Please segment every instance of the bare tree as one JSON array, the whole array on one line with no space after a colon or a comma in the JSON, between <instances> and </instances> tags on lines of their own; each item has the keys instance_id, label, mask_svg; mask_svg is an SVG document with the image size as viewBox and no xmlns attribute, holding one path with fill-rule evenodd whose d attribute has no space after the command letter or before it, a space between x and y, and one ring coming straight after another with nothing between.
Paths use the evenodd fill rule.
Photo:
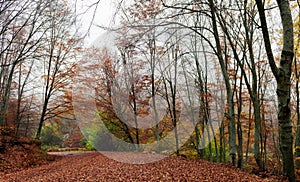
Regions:
<instances>
[{"instance_id":1,"label":"bare tree","mask_svg":"<svg viewBox=\"0 0 300 182\"><path fill-rule=\"evenodd\" d=\"M77 36L76 30L72 30L74 23L74 16L68 6L61 1L57 0L58 1L51 1L45 10L43 15L47 18L48 22L43 25L48 29L43 40L43 46L39 49L41 53L40 59L44 64L44 72L43 79L44 77L42 108L39 122L36 135L36 139L40 138L41 130L45 121L58 116L70 109L70 102L64 102L65 100L57 99L63 94L63 90L68 88L71 81L75 66L74 59L74 52L80 40Z\"/></svg>"},{"instance_id":2,"label":"bare tree","mask_svg":"<svg viewBox=\"0 0 300 182\"><path fill-rule=\"evenodd\" d=\"M6 112L8 108L8 103L10 99L11 91L12 84L14 75L17 70L18 65L28 60L32 60L35 56L36 51L41 43L41 39L46 31L42 26L46 21L41 16L47 4L43 2L39 1L6 1L0 4L0 9L1 17L3 24L1 27L0 34L1 47L0 50L0 86L1 103L0 105L1 109L0 114L0 126L7 125Z\"/></svg>"}]
</instances>

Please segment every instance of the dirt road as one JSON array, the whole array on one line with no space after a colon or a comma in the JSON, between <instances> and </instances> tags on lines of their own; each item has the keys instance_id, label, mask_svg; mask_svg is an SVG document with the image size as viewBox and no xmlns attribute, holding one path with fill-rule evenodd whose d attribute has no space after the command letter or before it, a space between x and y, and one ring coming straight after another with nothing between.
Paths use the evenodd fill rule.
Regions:
<instances>
[{"instance_id":1,"label":"dirt road","mask_svg":"<svg viewBox=\"0 0 300 182\"><path fill-rule=\"evenodd\" d=\"M108 158L98 152L76 153L67 153L56 153L64 157L49 164L28 169L20 172L9 174L4 174L0 177L0 181L18 181L23 182L30 181L34 182L41 181L47 182L54 181L66 182L81 181L110 181L114 182L121 181L138 181L136 182L145 181L210 181L214 182L221 181L248 181L268 181L229 166L223 164L213 163L201 160L189 159L178 157L169 157L153 163L141 164L130 164L118 162ZM130 153L116 153L116 156L130 159L132 154ZM151 158L151 155L147 156Z\"/></svg>"}]
</instances>

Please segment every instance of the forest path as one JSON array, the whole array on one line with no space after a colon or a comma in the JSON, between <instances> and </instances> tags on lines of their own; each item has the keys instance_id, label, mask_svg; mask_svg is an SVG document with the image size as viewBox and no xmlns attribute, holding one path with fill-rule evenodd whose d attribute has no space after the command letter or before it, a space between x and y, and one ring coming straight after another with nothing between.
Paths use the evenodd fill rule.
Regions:
<instances>
[{"instance_id":1,"label":"forest path","mask_svg":"<svg viewBox=\"0 0 300 182\"><path fill-rule=\"evenodd\" d=\"M231 181L235 182L240 181L250 182L253 181L269 181L259 177L242 171L224 164L207 162L207 161L195 159L187 159L180 157L168 157L162 160L153 163L139 164L130 164L118 162L108 158L98 152L76 153L69 152L65 153L56 153L64 157L48 164L32 168L22 171L14 173L2 175L0 181L18 181L22 182L29 181L35 182L42 181L50 182L51 181L58 181L62 182L67 181L111 181L115 182L120 181L124 182L127 181L198 181L204 182ZM133 153L115 153L115 155L130 159L132 154ZM151 157L151 155L146 156Z\"/></svg>"}]
</instances>

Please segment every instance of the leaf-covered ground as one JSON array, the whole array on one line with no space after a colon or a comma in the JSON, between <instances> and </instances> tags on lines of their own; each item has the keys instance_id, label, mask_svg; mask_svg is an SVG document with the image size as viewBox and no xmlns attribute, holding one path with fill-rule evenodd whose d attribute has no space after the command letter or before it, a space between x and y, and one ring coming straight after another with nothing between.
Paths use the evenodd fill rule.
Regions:
<instances>
[{"instance_id":1,"label":"leaf-covered ground","mask_svg":"<svg viewBox=\"0 0 300 182\"><path fill-rule=\"evenodd\" d=\"M9 173L22 170L33 167L34 166L46 165L47 164L55 159L55 157L53 156L46 155L46 153L42 151L40 146L41 144L39 141L30 139L31 138L19 138L17 139L13 136L2 136L1 133L1 129L0 131L0 175L4 173Z\"/></svg>"},{"instance_id":2,"label":"leaf-covered ground","mask_svg":"<svg viewBox=\"0 0 300 182\"><path fill-rule=\"evenodd\" d=\"M1 173L0 181L31 181L35 182L40 181L111 181L115 182L118 181L171 181L192 181L211 182L223 181L225 182L232 181L236 182L241 181L249 182L254 181L282 181L274 178L263 179L257 176L229 166L225 164L207 162L207 161L196 159L188 159L180 157L168 157L162 160L153 163L143 164L130 164L118 162L108 158L97 152L88 152L86 153L64 153L65 156L53 162L47 164L8 174ZM115 155L129 160L132 158L132 153L111 153L111 155ZM146 156L150 158L154 156L149 154ZM140 158L146 159L144 155Z\"/></svg>"}]
</instances>

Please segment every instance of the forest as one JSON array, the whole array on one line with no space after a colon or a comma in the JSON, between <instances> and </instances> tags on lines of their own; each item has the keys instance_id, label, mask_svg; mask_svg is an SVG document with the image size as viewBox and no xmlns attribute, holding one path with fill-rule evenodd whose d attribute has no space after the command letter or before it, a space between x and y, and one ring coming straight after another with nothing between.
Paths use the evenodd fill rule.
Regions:
<instances>
[{"instance_id":1,"label":"forest","mask_svg":"<svg viewBox=\"0 0 300 182\"><path fill-rule=\"evenodd\" d=\"M208 0L134 0L128 1L118 0L110 1L114 8L111 26L102 25L97 14L104 1L98 0L85 2L62 0L0 0L0 174L6 170L5 165L12 165L7 157L9 152L19 150L18 148L12 149L15 145L36 145L44 152L68 150L98 151L109 158L126 163L140 163L124 157L120 157L115 153L138 153L163 156L150 158L147 163L154 163L170 156L195 161L195 166L207 161L220 163L261 176L265 174L285 177L289 181L300 179L300 71L299 59L300 35L300 0L228 0L224 1ZM101 36L91 35L91 29L105 31ZM88 45L85 38L92 38L93 42ZM186 181L200 181L189 177ZM87 16L91 17L88 22L83 18Z\"/></svg>"}]
</instances>

